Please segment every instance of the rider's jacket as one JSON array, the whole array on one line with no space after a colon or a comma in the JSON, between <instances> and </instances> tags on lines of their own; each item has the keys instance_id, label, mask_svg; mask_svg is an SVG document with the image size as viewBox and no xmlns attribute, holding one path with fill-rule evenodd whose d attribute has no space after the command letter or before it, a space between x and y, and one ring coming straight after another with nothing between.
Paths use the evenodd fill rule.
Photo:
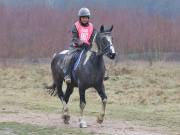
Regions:
<instances>
[{"instance_id":1,"label":"rider's jacket","mask_svg":"<svg viewBox=\"0 0 180 135\"><path fill-rule=\"evenodd\" d=\"M83 43L85 43L91 46L93 39L95 35L96 30L94 28L92 24L93 23L88 23L88 25L84 26L83 27L79 21L78 21L73 25L72 32L72 40L71 47L80 48L81 48Z\"/></svg>"}]
</instances>

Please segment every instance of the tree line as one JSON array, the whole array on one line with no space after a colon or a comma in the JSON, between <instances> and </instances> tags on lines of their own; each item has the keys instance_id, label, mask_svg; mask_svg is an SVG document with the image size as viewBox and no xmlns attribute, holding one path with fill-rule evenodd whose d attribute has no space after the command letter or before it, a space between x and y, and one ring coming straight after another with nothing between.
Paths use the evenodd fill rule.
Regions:
<instances>
[{"instance_id":1,"label":"tree line","mask_svg":"<svg viewBox=\"0 0 180 135\"><path fill-rule=\"evenodd\" d=\"M52 8L45 6L40 6L40 5L27 8L20 8L7 6L0 4L0 58L40 58L51 57L54 52L59 52L63 50L68 48L71 38L71 28L74 22L78 20L77 13L79 8L71 6L69 9L65 10L58 8ZM106 28L110 27L113 23L114 27L113 34L113 41L116 51L121 54L137 53L152 52L180 52L180 18L170 18L166 17L156 14L151 15L146 13L141 10L119 9L117 8L113 9L109 9L93 6L89 6L92 13L92 17L91 20L98 31L101 24L104 24Z\"/></svg>"}]
</instances>

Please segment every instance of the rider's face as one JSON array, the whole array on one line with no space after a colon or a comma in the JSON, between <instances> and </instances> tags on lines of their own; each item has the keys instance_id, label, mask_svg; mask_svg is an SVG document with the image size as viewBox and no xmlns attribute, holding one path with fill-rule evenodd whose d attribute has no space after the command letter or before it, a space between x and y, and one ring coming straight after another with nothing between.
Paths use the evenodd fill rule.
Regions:
<instances>
[{"instance_id":1,"label":"rider's face","mask_svg":"<svg viewBox=\"0 0 180 135\"><path fill-rule=\"evenodd\" d=\"M88 17L84 16L86 17L81 17L80 20L83 24L87 24L89 21L89 17Z\"/></svg>"}]
</instances>

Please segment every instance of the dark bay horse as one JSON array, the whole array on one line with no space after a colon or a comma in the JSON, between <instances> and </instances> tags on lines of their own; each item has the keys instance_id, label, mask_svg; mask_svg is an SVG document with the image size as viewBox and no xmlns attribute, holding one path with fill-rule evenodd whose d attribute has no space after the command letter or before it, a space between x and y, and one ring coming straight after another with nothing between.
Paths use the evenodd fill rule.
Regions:
<instances>
[{"instance_id":1,"label":"dark bay horse","mask_svg":"<svg viewBox=\"0 0 180 135\"><path fill-rule=\"evenodd\" d=\"M64 74L62 68L63 60L65 55L67 55L68 51L69 50L66 50L60 53L54 55L54 56L51 63L51 67L53 79L53 85L49 87L51 94L57 91L58 96L62 102L63 104L63 119L65 124L68 124L70 119L69 110L67 105L68 105L69 98L73 91L74 87L78 87L79 89L80 103L81 115L79 120L80 124L80 127L86 127L86 123L83 117L83 111L86 105L85 94L86 89L90 88L95 88L101 98L102 102L102 111L99 115L97 119L97 123L102 123L104 118L107 99L103 82L105 70L105 66L104 62L103 57L104 54L111 59L114 59L116 54L112 43L112 39L111 32L113 28L113 26L109 29L105 30L103 25L102 25L99 32L96 33L92 46L89 50L85 50L81 53L81 57L79 60L79 64L75 66L77 67L72 72L71 76L72 80L71 84L67 84L67 88L64 94L62 88L62 87L64 79Z\"/></svg>"}]
</instances>

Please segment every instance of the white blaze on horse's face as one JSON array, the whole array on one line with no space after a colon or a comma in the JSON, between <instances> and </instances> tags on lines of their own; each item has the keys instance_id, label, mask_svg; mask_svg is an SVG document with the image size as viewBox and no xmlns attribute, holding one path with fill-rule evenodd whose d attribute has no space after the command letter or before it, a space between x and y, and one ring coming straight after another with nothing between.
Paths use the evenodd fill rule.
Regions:
<instances>
[{"instance_id":1,"label":"white blaze on horse's face","mask_svg":"<svg viewBox=\"0 0 180 135\"><path fill-rule=\"evenodd\" d=\"M112 37L110 36L106 36L107 39L110 44L112 45Z\"/></svg>"},{"instance_id":2,"label":"white blaze on horse's face","mask_svg":"<svg viewBox=\"0 0 180 135\"><path fill-rule=\"evenodd\" d=\"M113 54L115 53L115 50L113 46L111 44L110 48Z\"/></svg>"},{"instance_id":3,"label":"white blaze on horse's face","mask_svg":"<svg viewBox=\"0 0 180 135\"><path fill-rule=\"evenodd\" d=\"M114 53L115 53L115 49L114 49L112 41L112 37L110 36L106 36L106 38L110 45L111 52Z\"/></svg>"}]
</instances>

